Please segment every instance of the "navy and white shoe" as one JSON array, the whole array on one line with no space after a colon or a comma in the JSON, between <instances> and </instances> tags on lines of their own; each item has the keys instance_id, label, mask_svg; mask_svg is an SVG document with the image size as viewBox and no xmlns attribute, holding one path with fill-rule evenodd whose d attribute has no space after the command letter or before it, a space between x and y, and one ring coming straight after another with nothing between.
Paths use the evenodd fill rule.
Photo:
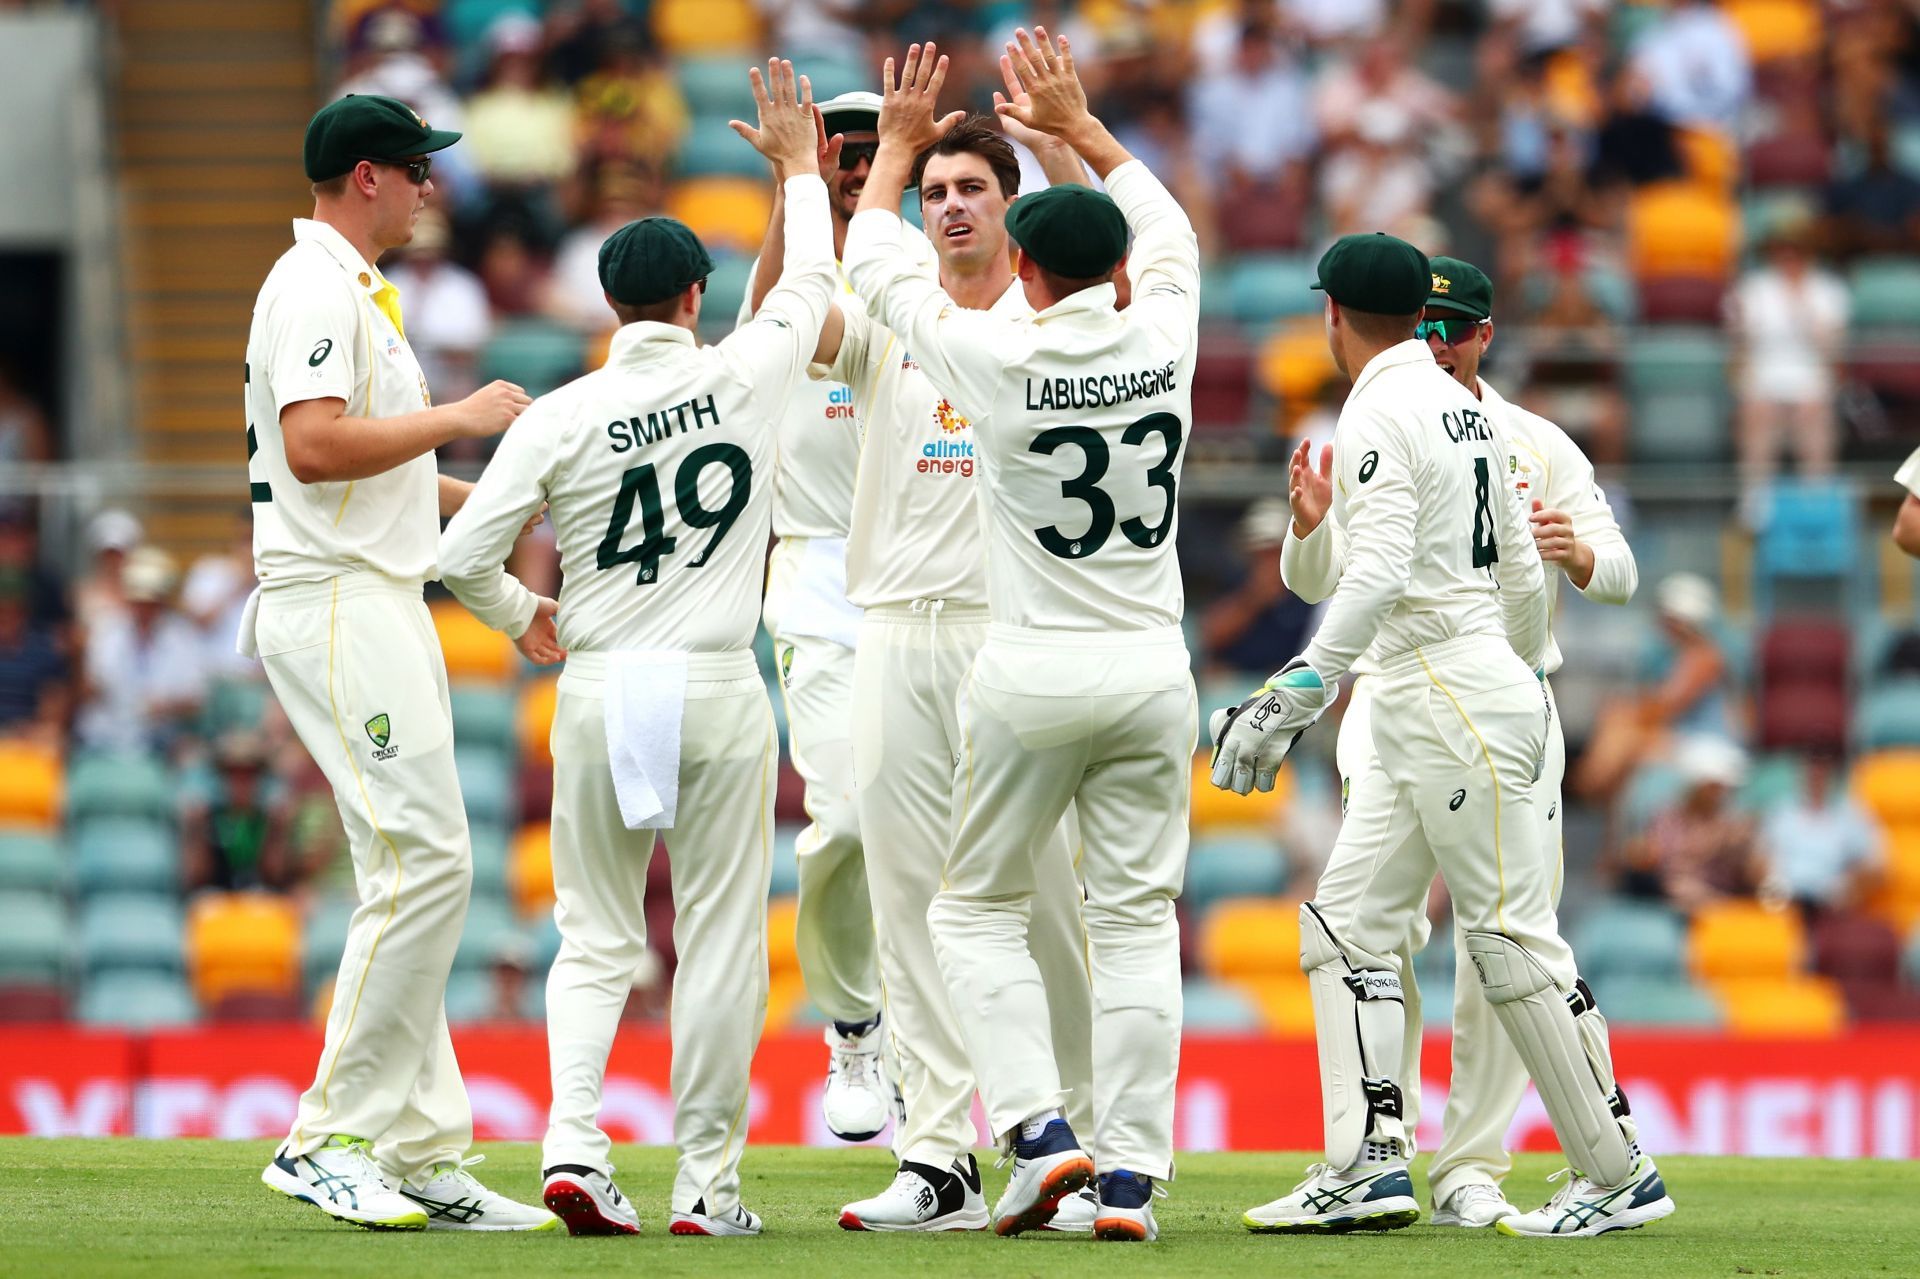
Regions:
<instances>
[{"instance_id":1,"label":"navy and white shoe","mask_svg":"<svg viewBox=\"0 0 1920 1279\"><path fill-rule=\"evenodd\" d=\"M512 1200L484 1186L466 1169L485 1160L485 1155L476 1155L461 1161L441 1163L428 1170L422 1180L402 1182L398 1191L428 1213L428 1229L486 1232L557 1231L563 1223L549 1211Z\"/></svg>"},{"instance_id":2,"label":"navy and white shoe","mask_svg":"<svg viewBox=\"0 0 1920 1279\"><path fill-rule=\"evenodd\" d=\"M1053 1218L1043 1229L1054 1232L1087 1234L1093 1231L1098 1212L1098 1202L1095 1190L1092 1186L1088 1186L1061 1200Z\"/></svg>"},{"instance_id":3,"label":"navy and white shoe","mask_svg":"<svg viewBox=\"0 0 1920 1279\"><path fill-rule=\"evenodd\" d=\"M738 1203L731 1211L709 1215L701 1198L689 1212L673 1212L670 1219L669 1230L672 1235L725 1237L759 1235L763 1229L761 1219Z\"/></svg>"},{"instance_id":4,"label":"navy and white shoe","mask_svg":"<svg viewBox=\"0 0 1920 1279\"><path fill-rule=\"evenodd\" d=\"M561 1164L543 1170L543 1203L572 1236L632 1235L640 1233L640 1219L630 1200L623 1195L607 1173L584 1165Z\"/></svg>"},{"instance_id":5,"label":"navy and white shoe","mask_svg":"<svg viewBox=\"0 0 1920 1279\"><path fill-rule=\"evenodd\" d=\"M849 1231L906 1232L929 1232L984 1229L989 1220L977 1164L970 1153L944 1169L913 1161L902 1162L891 1185L879 1195L847 1205L840 1214L839 1225Z\"/></svg>"},{"instance_id":6,"label":"navy and white shoe","mask_svg":"<svg viewBox=\"0 0 1920 1279\"><path fill-rule=\"evenodd\" d=\"M1092 1228L1094 1237L1101 1240L1131 1242L1150 1242L1157 1239L1157 1227L1152 1210L1152 1201L1158 1189L1154 1179L1123 1170L1100 1174L1097 1195L1097 1215Z\"/></svg>"},{"instance_id":7,"label":"navy and white shoe","mask_svg":"<svg viewBox=\"0 0 1920 1279\"><path fill-rule=\"evenodd\" d=\"M1046 1227L1055 1216L1061 1201L1094 1181L1096 1172L1090 1156L1081 1148L1065 1119L1053 1119L1031 1140L1016 1139L1013 1146L1013 1173L993 1212L993 1228L998 1235L1006 1236Z\"/></svg>"},{"instance_id":8,"label":"navy and white shoe","mask_svg":"<svg viewBox=\"0 0 1920 1279\"><path fill-rule=\"evenodd\" d=\"M1555 1175L1554 1179L1567 1178L1567 1182L1543 1208L1532 1212L1503 1217L1494 1227L1499 1233L1517 1237L1542 1238L1567 1238L1590 1237L1613 1231L1638 1228L1672 1214L1676 1208L1652 1159L1642 1153L1636 1161L1627 1179L1618 1187L1601 1187L1569 1168Z\"/></svg>"},{"instance_id":9,"label":"navy and white shoe","mask_svg":"<svg viewBox=\"0 0 1920 1279\"><path fill-rule=\"evenodd\" d=\"M878 1016L870 1021L856 1024L834 1023L823 1032L830 1051L829 1069L821 1100L823 1118L830 1131L844 1142L868 1141L882 1132L893 1113L892 1103L897 1093L882 1064L883 1037Z\"/></svg>"},{"instance_id":10,"label":"navy and white shoe","mask_svg":"<svg viewBox=\"0 0 1920 1279\"><path fill-rule=\"evenodd\" d=\"M369 1229L418 1230L428 1227L429 1215L420 1205L397 1191L389 1182L371 1155L371 1144L364 1139L336 1134L326 1145L305 1155L288 1155L283 1148L264 1169L260 1178L268 1187L297 1200L310 1204L338 1220Z\"/></svg>"},{"instance_id":11,"label":"navy and white shoe","mask_svg":"<svg viewBox=\"0 0 1920 1279\"><path fill-rule=\"evenodd\" d=\"M1310 1167L1307 1177L1287 1195L1244 1213L1243 1225L1257 1233L1342 1233L1361 1230L1381 1231L1408 1227L1419 1221L1420 1212L1405 1160L1336 1171L1324 1163Z\"/></svg>"}]
</instances>

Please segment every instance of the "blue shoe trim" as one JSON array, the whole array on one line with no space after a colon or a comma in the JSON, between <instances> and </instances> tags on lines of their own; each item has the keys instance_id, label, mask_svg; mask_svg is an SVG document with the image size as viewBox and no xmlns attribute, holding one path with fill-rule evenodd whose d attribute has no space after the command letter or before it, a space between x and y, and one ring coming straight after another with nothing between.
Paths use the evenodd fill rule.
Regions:
<instances>
[{"instance_id":1,"label":"blue shoe trim","mask_svg":"<svg viewBox=\"0 0 1920 1279\"><path fill-rule=\"evenodd\" d=\"M1400 1196L1411 1197L1415 1194L1409 1173L1403 1169L1381 1177L1372 1183L1361 1202L1367 1202L1379 1199Z\"/></svg>"},{"instance_id":2,"label":"blue shoe trim","mask_svg":"<svg viewBox=\"0 0 1920 1279\"><path fill-rule=\"evenodd\" d=\"M1017 1138L1014 1143L1015 1158L1026 1161L1051 1155L1081 1149L1067 1122L1063 1118L1049 1121L1038 1138L1028 1141Z\"/></svg>"},{"instance_id":3,"label":"blue shoe trim","mask_svg":"<svg viewBox=\"0 0 1920 1279\"><path fill-rule=\"evenodd\" d=\"M1113 1172L1101 1174L1098 1181L1098 1200L1101 1205L1118 1208L1139 1209L1150 1205L1154 1183L1151 1177L1142 1176L1126 1170L1117 1170Z\"/></svg>"}]
</instances>

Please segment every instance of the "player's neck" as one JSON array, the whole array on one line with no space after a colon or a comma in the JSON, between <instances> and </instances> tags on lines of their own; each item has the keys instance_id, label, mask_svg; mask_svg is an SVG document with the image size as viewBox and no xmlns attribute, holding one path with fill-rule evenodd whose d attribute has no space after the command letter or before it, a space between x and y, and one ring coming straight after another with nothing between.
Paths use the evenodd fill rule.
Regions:
<instances>
[{"instance_id":1,"label":"player's neck","mask_svg":"<svg viewBox=\"0 0 1920 1279\"><path fill-rule=\"evenodd\" d=\"M978 269L966 270L942 264L939 275L942 289L964 309L988 310L1002 297L1012 281L1003 260L996 257L981 264Z\"/></svg>"},{"instance_id":2,"label":"player's neck","mask_svg":"<svg viewBox=\"0 0 1920 1279\"><path fill-rule=\"evenodd\" d=\"M340 210L324 204L316 204L313 220L329 226L344 238L369 266L377 265L378 259L385 248L374 241L370 227L356 224L356 220L342 214Z\"/></svg>"},{"instance_id":3,"label":"player's neck","mask_svg":"<svg viewBox=\"0 0 1920 1279\"><path fill-rule=\"evenodd\" d=\"M1369 364L1381 353L1401 344L1399 340L1377 343L1350 334L1344 346L1347 374L1350 381L1357 382Z\"/></svg>"},{"instance_id":4,"label":"player's neck","mask_svg":"<svg viewBox=\"0 0 1920 1279\"><path fill-rule=\"evenodd\" d=\"M850 223L849 219L841 217L837 212L832 220L832 230L834 245L834 255L836 262L842 261L844 257L844 249Z\"/></svg>"}]
</instances>

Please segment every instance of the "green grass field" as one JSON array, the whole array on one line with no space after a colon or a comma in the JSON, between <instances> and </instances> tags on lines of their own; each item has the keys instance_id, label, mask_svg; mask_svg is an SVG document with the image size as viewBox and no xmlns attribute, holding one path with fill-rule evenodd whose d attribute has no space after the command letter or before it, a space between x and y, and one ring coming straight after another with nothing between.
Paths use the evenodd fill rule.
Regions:
<instances>
[{"instance_id":1,"label":"green grass field","mask_svg":"<svg viewBox=\"0 0 1920 1279\"><path fill-rule=\"evenodd\" d=\"M1194 1155L1183 1160L1172 1197L1158 1205L1163 1241L1145 1246L1096 1244L1082 1237L1034 1236L1003 1240L984 1234L926 1236L850 1234L835 1225L841 1203L883 1187L891 1170L885 1152L755 1148L746 1157L746 1200L768 1223L759 1240L671 1238L664 1230L671 1151L633 1148L616 1151L620 1182L644 1213L640 1238L575 1240L561 1235L372 1234L334 1223L314 1209L269 1192L256 1178L272 1147L264 1142L0 1139L0 1275L111 1276L401 1276L407 1279L604 1275L613 1268L665 1276L757 1273L777 1267L786 1275L878 1276L902 1273L1014 1276L1345 1273L1371 1278L1509 1274L1604 1276L1732 1275L1839 1276L1910 1275L1920 1271L1920 1163L1671 1158L1662 1165L1680 1212L1646 1229L1582 1241L1529 1241L1422 1226L1390 1234L1321 1238L1251 1236L1237 1224L1241 1209L1290 1188L1308 1161L1305 1155ZM490 1185L531 1198L537 1189L537 1150L530 1145L496 1144L481 1172ZM1526 1157L1508 1185L1524 1208L1543 1200L1554 1158ZM987 1171L990 1200L1004 1176Z\"/></svg>"}]
</instances>

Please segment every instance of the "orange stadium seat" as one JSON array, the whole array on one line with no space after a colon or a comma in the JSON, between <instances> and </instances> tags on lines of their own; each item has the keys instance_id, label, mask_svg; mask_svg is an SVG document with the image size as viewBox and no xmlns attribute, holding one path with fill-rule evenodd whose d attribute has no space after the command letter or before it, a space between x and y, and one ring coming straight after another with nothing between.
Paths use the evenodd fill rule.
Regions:
<instances>
[{"instance_id":1,"label":"orange stadium seat","mask_svg":"<svg viewBox=\"0 0 1920 1279\"><path fill-rule=\"evenodd\" d=\"M717 245L752 255L763 241L771 211L771 195L765 182L742 177L709 176L690 178L675 185L668 201L668 212L687 224L710 248Z\"/></svg>"},{"instance_id":2,"label":"orange stadium seat","mask_svg":"<svg viewBox=\"0 0 1920 1279\"><path fill-rule=\"evenodd\" d=\"M1634 273L1641 278L1669 275L1721 277L1729 273L1741 241L1738 206L1724 194L1691 182L1667 182L1649 186L1633 194L1628 209L1629 259Z\"/></svg>"},{"instance_id":3,"label":"orange stadium seat","mask_svg":"<svg viewBox=\"0 0 1920 1279\"><path fill-rule=\"evenodd\" d=\"M1711 130L1697 129L1681 129L1676 131L1676 142L1683 162L1690 177L1697 183L1720 192L1732 191L1740 179L1740 151L1734 140L1726 135Z\"/></svg>"},{"instance_id":4,"label":"orange stadium seat","mask_svg":"<svg viewBox=\"0 0 1920 1279\"><path fill-rule=\"evenodd\" d=\"M1889 827L1920 825L1920 749L1881 750L1862 759L1853 769L1853 786L1856 797L1884 825Z\"/></svg>"},{"instance_id":5,"label":"orange stadium seat","mask_svg":"<svg viewBox=\"0 0 1920 1279\"><path fill-rule=\"evenodd\" d=\"M1903 825L1889 828L1886 833L1885 862L1881 879L1871 896L1868 904L1872 912L1906 934L1920 925L1920 825Z\"/></svg>"},{"instance_id":6,"label":"orange stadium seat","mask_svg":"<svg viewBox=\"0 0 1920 1279\"><path fill-rule=\"evenodd\" d=\"M1267 339L1259 353L1256 366L1263 387L1295 409L1303 412L1338 372L1328 349L1321 319L1318 314L1288 322Z\"/></svg>"},{"instance_id":7,"label":"orange stadium seat","mask_svg":"<svg viewBox=\"0 0 1920 1279\"><path fill-rule=\"evenodd\" d=\"M1290 1038L1311 1038L1314 1032L1310 988L1304 973L1298 972L1297 967L1293 973L1235 979L1231 983L1251 999L1260 1013L1263 1029L1270 1034Z\"/></svg>"},{"instance_id":8,"label":"orange stadium seat","mask_svg":"<svg viewBox=\"0 0 1920 1279\"><path fill-rule=\"evenodd\" d=\"M529 680L522 688L516 712L516 735L521 761L551 766L551 730L557 699L557 677L546 676Z\"/></svg>"},{"instance_id":9,"label":"orange stadium seat","mask_svg":"<svg viewBox=\"0 0 1920 1279\"><path fill-rule=\"evenodd\" d=\"M63 769L61 759L55 752L26 742L0 741L0 824L44 830L51 829L57 824L61 810Z\"/></svg>"},{"instance_id":10,"label":"orange stadium seat","mask_svg":"<svg viewBox=\"0 0 1920 1279\"><path fill-rule=\"evenodd\" d=\"M808 1000L803 977L795 970L776 973L770 978L766 1017L763 1033L774 1034L786 1030L807 1005Z\"/></svg>"},{"instance_id":11,"label":"orange stadium seat","mask_svg":"<svg viewBox=\"0 0 1920 1279\"><path fill-rule=\"evenodd\" d=\"M1224 900L1208 912L1200 924L1199 950L1204 972L1225 979L1282 975L1300 975L1298 902L1263 898L1241 898Z\"/></svg>"},{"instance_id":12,"label":"orange stadium seat","mask_svg":"<svg viewBox=\"0 0 1920 1279\"><path fill-rule=\"evenodd\" d=\"M292 996L300 989L300 922L292 901L260 892L205 895L190 905L187 922L186 945L190 982L201 1005L211 1007L229 996L258 994Z\"/></svg>"},{"instance_id":13,"label":"orange stadium seat","mask_svg":"<svg viewBox=\"0 0 1920 1279\"><path fill-rule=\"evenodd\" d=\"M1746 43L1751 60L1756 64L1818 55L1822 45L1822 19L1819 5L1811 0L1721 0L1720 8L1740 31Z\"/></svg>"},{"instance_id":14,"label":"orange stadium seat","mask_svg":"<svg viewBox=\"0 0 1920 1279\"><path fill-rule=\"evenodd\" d=\"M760 24L751 0L658 0L652 11L654 33L664 51L675 56L748 50L757 47L760 37Z\"/></svg>"},{"instance_id":15,"label":"orange stadium seat","mask_svg":"<svg viewBox=\"0 0 1920 1279\"><path fill-rule=\"evenodd\" d=\"M1692 921L1689 942L1692 969L1697 976L1710 982L1736 979L1785 978L1802 968L1808 948L1804 927L1797 914L1767 908L1756 902L1735 901L1715 904L1702 910Z\"/></svg>"},{"instance_id":16,"label":"orange stadium seat","mask_svg":"<svg viewBox=\"0 0 1920 1279\"><path fill-rule=\"evenodd\" d=\"M1199 755L1193 763L1190 781L1190 827L1195 833L1233 827L1272 830L1276 828L1292 794L1291 771L1282 769L1273 791L1242 796L1213 786L1206 755Z\"/></svg>"},{"instance_id":17,"label":"orange stadium seat","mask_svg":"<svg viewBox=\"0 0 1920 1279\"><path fill-rule=\"evenodd\" d=\"M450 681L471 680L486 682L503 682L513 677L519 659L511 641L503 633L493 630L453 601L442 601L432 606L432 616L443 651Z\"/></svg>"},{"instance_id":18,"label":"orange stadium seat","mask_svg":"<svg viewBox=\"0 0 1920 1279\"><path fill-rule=\"evenodd\" d=\"M551 909L555 899L549 823L543 821L524 825L516 835L510 848L507 872L508 888L516 911L524 918Z\"/></svg>"},{"instance_id":19,"label":"orange stadium seat","mask_svg":"<svg viewBox=\"0 0 1920 1279\"><path fill-rule=\"evenodd\" d=\"M1846 1002L1837 984L1826 978L1797 976L1785 978L1751 978L1713 982L1711 989L1725 1012L1727 1031L1736 1036L1760 1037L1769 1036L1826 1037L1841 1034L1847 1023Z\"/></svg>"},{"instance_id":20,"label":"orange stadium seat","mask_svg":"<svg viewBox=\"0 0 1920 1279\"><path fill-rule=\"evenodd\" d=\"M783 897L770 901L768 905L768 959L770 971L776 974L799 972L796 937L797 898Z\"/></svg>"}]
</instances>

